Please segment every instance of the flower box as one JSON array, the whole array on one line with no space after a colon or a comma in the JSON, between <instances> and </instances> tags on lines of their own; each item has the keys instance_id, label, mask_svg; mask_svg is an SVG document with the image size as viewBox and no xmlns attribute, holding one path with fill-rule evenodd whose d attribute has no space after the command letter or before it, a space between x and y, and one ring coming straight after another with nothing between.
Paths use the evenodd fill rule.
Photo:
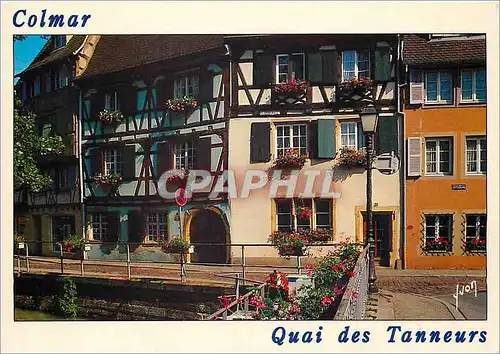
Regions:
<instances>
[{"instance_id":1,"label":"flower box","mask_svg":"<svg viewBox=\"0 0 500 354\"><path fill-rule=\"evenodd\" d=\"M356 149L348 147L344 147L340 149L340 150L338 155L336 159L335 166L356 167L366 166L366 154L361 151L357 151Z\"/></svg>"},{"instance_id":2,"label":"flower box","mask_svg":"<svg viewBox=\"0 0 500 354\"><path fill-rule=\"evenodd\" d=\"M307 237L299 232L291 232L275 231L269 236L268 240L277 250L279 255L288 258L291 256L301 256L305 254L307 250L307 246L308 242Z\"/></svg>"},{"instance_id":3,"label":"flower box","mask_svg":"<svg viewBox=\"0 0 500 354\"><path fill-rule=\"evenodd\" d=\"M187 111L191 109L194 109L198 104L198 102L195 98L191 97L184 96L184 97L176 99L169 99L166 103L166 109L173 112L180 112Z\"/></svg>"},{"instance_id":4,"label":"flower box","mask_svg":"<svg viewBox=\"0 0 500 354\"><path fill-rule=\"evenodd\" d=\"M450 251L450 246L447 240L440 236L436 238L429 240L426 241L425 248L426 251L435 252L446 252Z\"/></svg>"},{"instance_id":5,"label":"flower box","mask_svg":"<svg viewBox=\"0 0 500 354\"><path fill-rule=\"evenodd\" d=\"M185 187L189 174L188 170L181 169L179 170L171 171L171 176L170 174L167 178L167 183L174 186L181 187Z\"/></svg>"},{"instance_id":6,"label":"flower box","mask_svg":"<svg viewBox=\"0 0 500 354\"><path fill-rule=\"evenodd\" d=\"M109 125L119 124L123 120L123 116L120 111L117 110L113 111L109 111L105 109L98 114L98 119L101 123Z\"/></svg>"},{"instance_id":7,"label":"flower box","mask_svg":"<svg viewBox=\"0 0 500 354\"><path fill-rule=\"evenodd\" d=\"M486 239L476 238L473 240L468 240L465 245L465 247L466 251L473 252L485 252L486 250Z\"/></svg>"},{"instance_id":8,"label":"flower box","mask_svg":"<svg viewBox=\"0 0 500 354\"><path fill-rule=\"evenodd\" d=\"M331 240L332 236L332 230L330 229L318 229L314 230L310 230L307 234L308 239L309 243L324 242Z\"/></svg>"},{"instance_id":9,"label":"flower box","mask_svg":"<svg viewBox=\"0 0 500 354\"><path fill-rule=\"evenodd\" d=\"M295 168L300 169L304 166L306 159L306 155L300 155L299 149L288 149L283 155L278 157L274 162L273 167L277 169L293 169Z\"/></svg>"},{"instance_id":10,"label":"flower box","mask_svg":"<svg viewBox=\"0 0 500 354\"><path fill-rule=\"evenodd\" d=\"M101 174L97 174L92 177L92 181L100 185L104 185L115 186L119 184L122 180L122 179L121 175L113 173L114 174L105 174L107 175Z\"/></svg>"},{"instance_id":11,"label":"flower box","mask_svg":"<svg viewBox=\"0 0 500 354\"><path fill-rule=\"evenodd\" d=\"M344 81L340 83L337 92L337 94L339 101L351 102L354 101L359 101L363 99L373 99L373 81L366 77L358 78L354 77L353 79Z\"/></svg>"},{"instance_id":12,"label":"flower box","mask_svg":"<svg viewBox=\"0 0 500 354\"><path fill-rule=\"evenodd\" d=\"M163 253L175 253L179 254L194 253L194 247L190 245L184 240L178 237L173 237L170 241L162 239L158 241L160 244Z\"/></svg>"},{"instance_id":13,"label":"flower box","mask_svg":"<svg viewBox=\"0 0 500 354\"><path fill-rule=\"evenodd\" d=\"M309 83L306 81L290 77L287 82L283 82L273 85L272 91L280 95L287 96L299 95L307 93L309 90Z\"/></svg>"}]
</instances>

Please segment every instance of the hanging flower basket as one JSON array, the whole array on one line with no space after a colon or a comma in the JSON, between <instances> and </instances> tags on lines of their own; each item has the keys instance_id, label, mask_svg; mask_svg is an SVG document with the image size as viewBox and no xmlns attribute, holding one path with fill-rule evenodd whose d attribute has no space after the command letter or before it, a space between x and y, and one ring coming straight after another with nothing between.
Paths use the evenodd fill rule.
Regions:
<instances>
[{"instance_id":1,"label":"hanging flower basket","mask_svg":"<svg viewBox=\"0 0 500 354\"><path fill-rule=\"evenodd\" d=\"M348 147L344 147L340 149L339 154L336 160L335 166L357 167L366 165L366 154L361 151L357 151L356 149Z\"/></svg>"},{"instance_id":2,"label":"hanging flower basket","mask_svg":"<svg viewBox=\"0 0 500 354\"><path fill-rule=\"evenodd\" d=\"M425 250L428 251L438 251L445 252L449 250L449 244L447 240L440 236L440 237L435 238L427 241L426 244Z\"/></svg>"},{"instance_id":3,"label":"hanging flower basket","mask_svg":"<svg viewBox=\"0 0 500 354\"><path fill-rule=\"evenodd\" d=\"M104 175L99 173L100 174L97 174L92 177L92 181L97 184L107 186L117 186L122 180L122 178L120 174L113 173Z\"/></svg>"},{"instance_id":4,"label":"hanging flower basket","mask_svg":"<svg viewBox=\"0 0 500 354\"><path fill-rule=\"evenodd\" d=\"M110 125L114 124L118 124L123 121L123 116L120 111L116 110L114 111L102 110L98 115L98 119L104 124L108 124Z\"/></svg>"},{"instance_id":5,"label":"hanging flower basket","mask_svg":"<svg viewBox=\"0 0 500 354\"><path fill-rule=\"evenodd\" d=\"M310 219L312 214L312 210L310 208L303 206L298 206L296 209L296 214L299 219L304 220L308 220Z\"/></svg>"},{"instance_id":6,"label":"hanging flower basket","mask_svg":"<svg viewBox=\"0 0 500 354\"><path fill-rule=\"evenodd\" d=\"M290 256L301 256L305 254L307 250L308 241L307 237L298 232L291 232L275 231L269 236L268 240L277 250L279 255L286 258L290 258Z\"/></svg>"},{"instance_id":7,"label":"hanging flower basket","mask_svg":"<svg viewBox=\"0 0 500 354\"><path fill-rule=\"evenodd\" d=\"M184 97L176 99L169 99L166 103L166 109L173 112L179 112L186 111L192 109L194 109L198 104L197 100L195 98L191 97L184 96Z\"/></svg>"},{"instance_id":8,"label":"hanging flower basket","mask_svg":"<svg viewBox=\"0 0 500 354\"><path fill-rule=\"evenodd\" d=\"M299 149L288 149L283 155L278 157L274 162L273 167L277 169L292 169L296 168L300 169L304 166L307 156L305 155L300 155Z\"/></svg>"},{"instance_id":9,"label":"hanging flower basket","mask_svg":"<svg viewBox=\"0 0 500 354\"><path fill-rule=\"evenodd\" d=\"M180 170L171 171L171 176L170 174L167 178L167 183L178 187L185 187L189 175L189 171L184 169L178 169Z\"/></svg>"},{"instance_id":10,"label":"hanging flower basket","mask_svg":"<svg viewBox=\"0 0 500 354\"><path fill-rule=\"evenodd\" d=\"M192 253L191 250L195 251L194 250L185 240L178 237L173 237L170 241L166 240L163 240L159 241L163 253L179 253L183 254L188 253Z\"/></svg>"},{"instance_id":11,"label":"hanging flower basket","mask_svg":"<svg viewBox=\"0 0 500 354\"><path fill-rule=\"evenodd\" d=\"M353 79L344 81L340 83L337 91L339 95L341 100L348 100L352 99L354 100L364 98L368 95L370 95L372 91L373 85L373 81L367 77L363 77L359 79L355 76ZM357 95L360 98L356 98Z\"/></svg>"},{"instance_id":12,"label":"hanging flower basket","mask_svg":"<svg viewBox=\"0 0 500 354\"><path fill-rule=\"evenodd\" d=\"M486 240L482 238L477 237L477 238L467 240L465 246L467 251L476 252L485 252L486 250Z\"/></svg>"}]
</instances>

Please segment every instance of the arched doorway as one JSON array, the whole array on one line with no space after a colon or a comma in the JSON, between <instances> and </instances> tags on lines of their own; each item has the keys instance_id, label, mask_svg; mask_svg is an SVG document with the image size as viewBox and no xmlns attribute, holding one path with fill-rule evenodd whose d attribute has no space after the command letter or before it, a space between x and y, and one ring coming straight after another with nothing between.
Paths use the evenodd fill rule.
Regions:
<instances>
[{"instance_id":1,"label":"arched doorway","mask_svg":"<svg viewBox=\"0 0 500 354\"><path fill-rule=\"evenodd\" d=\"M203 243L218 243L220 244L229 243L229 239L228 230L221 214L209 209L201 209L196 212L191 221L189 226L190 238L190 243L195 244L195 252L191 256L191 262L208 263L229 263L229 246L217 245L210 245L204 246Z\"/></svg>"}]
</instances>

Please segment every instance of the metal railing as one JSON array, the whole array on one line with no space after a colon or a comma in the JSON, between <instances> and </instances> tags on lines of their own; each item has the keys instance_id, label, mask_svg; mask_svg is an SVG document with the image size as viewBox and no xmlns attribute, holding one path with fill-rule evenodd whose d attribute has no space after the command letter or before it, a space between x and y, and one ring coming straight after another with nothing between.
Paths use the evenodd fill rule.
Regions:
<instances>
[{"instance_id":1,"label":"metal railing","mask_svg":"<svg viewBox=\"0 0 500 354\"><path fill-rule=\"evenodd\" d=\"M334 318L336 320L358 320L364 318L368 296L369 258L368 246L364 248L357 261L354 270L354 277L350 278Z\"/></svg>"},{"instance_id":2,"label":"metal railing","mask_svg":"<svg viewBox=\"0 0 500 354\"><path fill-rule=\"evenodd\" d=\"M53 242L37 241L24 241L24 248L19 248L14 252L15 268L18 274L25 272L29 273L41 268L39 264L45 264L51 272L55 271L61 274L78 274L83 275L92 273L92 267L98 266L111 267L121 267L126 269L126 277L130 280L134 278L166 278L159 276L143 275L137 274L138 268L147 268L153 270L174 271L178 274L177 279L184 283L188 277L188 273L210 273L215 276L214 271L221 274L221 268L233 272L238 271L241 275L242 285L246 284L246 278L249 273L267 275L273 270L281 270L301 274L304 268L303 261L309 255L293 256L288 260L280 259L279 264L268 264L277 262L270 262L266 264L249 263L248 259L253 257L260 259L266 258L272 260L278 259L277 255L262 257L254 253L249 258L248 254L256 248L273 248L273 245L266 243L194 243L195 252L202 251L205 247L209 249L223 249L226 254L232 254L233 258L239 258L239 262L229 263L186 262L187 254L179 255L175 257L157 256L157 260L151 259L138 259L133 251L141 245L146 249L155 249L160 253L158 244L152 243L128 243L124 242L102 243L89 242L84 245L92 247L121 247L121 251L116 253L116 257L102 255L102 248L100 256L94 256L85 246L83 251L75 253L64 252L62 246L57 245L55 250ZM322 249L326 252L339 244L335 243L326 243L324 244L310 245L310 249ZM59 270L55 270L53 266L57 261ZM50 251L46 248L42 245L49 245ZM75 264L80 266L75 271ZM274 254L274 250L266 253ZM167 278L172 279L171 273ZM40 254L43 247L44 254ZM33 252L36 248L39 252Z\"/></svg>"}]
</instances>

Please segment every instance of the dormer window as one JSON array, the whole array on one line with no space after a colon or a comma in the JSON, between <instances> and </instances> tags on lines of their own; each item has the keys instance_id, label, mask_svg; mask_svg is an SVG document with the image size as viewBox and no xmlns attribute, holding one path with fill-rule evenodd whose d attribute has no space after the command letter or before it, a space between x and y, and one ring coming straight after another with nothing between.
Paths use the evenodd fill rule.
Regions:
<instances>
[{"instance_id":1,"label":"dormer window","mask_svg":"<svg viewBox=\"0 0 500 354\"><path fill-rule=\"evenodd\" d=\"M53 48L56 49L62 47L66 44L66 36L64 35L55 35L53 39Z\"/></svg>"}]
</instances>

